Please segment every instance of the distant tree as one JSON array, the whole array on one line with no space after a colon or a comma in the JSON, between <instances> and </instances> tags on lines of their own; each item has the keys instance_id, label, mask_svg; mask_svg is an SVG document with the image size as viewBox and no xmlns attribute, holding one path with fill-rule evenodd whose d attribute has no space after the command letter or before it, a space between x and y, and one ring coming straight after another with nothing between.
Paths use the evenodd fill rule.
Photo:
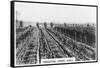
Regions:
<instances>
[{"instance_id":1,"label":"distant tree","mask_svg":"<svg viewBox=\"0 0 100 68\"><path fill-rule=\"evenodd\" d=\"M19 11L16 11L16 20L18 21L21 14Z\"/></svg>"},{"instance_id":2,"label":"distant tree","mask_svg":"<svg viewBox=\"0 0 100 68\"><path fill-rule=\"evenodd\" d=\"M52 22L51 21L50 25L52 29L54 24Z\"/></svg>"},{"instance_id":3,"label":"distant tree","mask_svg":"<svg viewBox=\"0 0 100 68\"><path fill-rule=\"evenodd\" d=\"M23 21L20 21L20 27L23 27Z\"/></svg>"},{"instance_id":4,"label":"distant tree","mask_svg":"<svg viewBox=\"0 0 100 68\"><path fill-rule=\"evenodd\" d=\"M64 23L64 27L66 27L66 23Z\"/></svg>"},{"instance_id":5,"label":"distant tree","mask_svg":"<svg viewBox=\"0 0 100 68\"><path fill-rule=\"evenodd\" d=\"M39 23L37 21L36 25L38 29L39 27Z\"/></svg>"},{"instance_id":6,"label":"distant tree","mask_svg":"<svg viewBox=\"0 0 100 68\"><path fill-rule=\"evenodd\" d=\"M47 28L47 24L48 23L44 22L44 27Z\"/></svg>"},{"instance_id":7,"label":"distant tree","mask_svg":"<svg viewBox=\"0 0 100 68\"><path fill-rule=\"evenodd\" d=\"M91 25L87 24L87 28L88 27Z\"/></svg>"}]
</instances>

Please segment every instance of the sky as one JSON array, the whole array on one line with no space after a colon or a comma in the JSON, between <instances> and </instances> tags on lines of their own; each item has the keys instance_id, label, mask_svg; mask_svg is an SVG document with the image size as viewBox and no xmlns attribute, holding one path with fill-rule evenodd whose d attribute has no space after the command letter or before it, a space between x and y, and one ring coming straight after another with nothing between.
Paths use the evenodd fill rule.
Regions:
<instances>
[{"instance_id":1,"label":"sky","mask_svg":"<svg viewBox=\"0 0 100 68\"><path fill-rule=\"evenodd\" d=\"M26 25L31 24L33 25L37 22L44 22L51 23L49 22L60 23L65 23L63 22L70 23L81 23L79 24L86 23L96 23L96 7L89 7L79 6L63 5L58 5L48 4L32 3L28 3L16 2L15 5L15 17L17 14L17 19L25 21L27 23L25 23Z\"/></svg>"}]
</instances>

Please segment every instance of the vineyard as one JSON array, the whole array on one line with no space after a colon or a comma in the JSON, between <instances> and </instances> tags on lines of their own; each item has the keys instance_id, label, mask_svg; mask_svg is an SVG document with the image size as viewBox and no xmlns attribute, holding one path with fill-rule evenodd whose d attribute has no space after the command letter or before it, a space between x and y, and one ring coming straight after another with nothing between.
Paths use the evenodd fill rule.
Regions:
<instances>
[{"instance_id":1,"label":"vineyard","mask_svg":"<svg viewBox=\"0 0 100 68\"><path fill-rule=\"evenodd\" d=\"M75 57L75 61L80 61L95 60L96 58L96 46L95 42L96 44L95 33L95 26L87 25L88 26L80 25L76 25L70 26L65 24L63 25L56 25L52 23L51 23L49 28L48 25L46 23L42 24L42 27L40 26L41 24L37 23L35 28L35 26L30 26L19 28L16 29L16 64L39 64L41 63L41 59L45 59L62 58L66 58Z\"/></svg>"}]
</instances>

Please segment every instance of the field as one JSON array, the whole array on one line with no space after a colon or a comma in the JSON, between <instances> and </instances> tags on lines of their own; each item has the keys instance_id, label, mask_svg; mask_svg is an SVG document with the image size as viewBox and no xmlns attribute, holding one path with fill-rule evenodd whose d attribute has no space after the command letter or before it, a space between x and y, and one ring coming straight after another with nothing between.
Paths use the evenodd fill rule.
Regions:
<instances>
[{"instance_id":1,"label":"field","mask_svg":"<svg viewBox=\"0 0 100 68\"><path fill-rule=\"evenodd\" d=\"M40 25L42 24L37 23L36 26L32 26L30 25L26 27L17 28L16 31L16 64L20 65L21 64L39 64L41 63L41 59L47 59L62 58L66 58L75 57L75 61L82 61L95 60L96 58L96 36L95 32L96 30L95 25L85 24L87 25L81 24L64 24L66 23L62 24L56 24L50 23L48 28L48 24L47 23L43 23L41 27Z\"/></svg>"}]
</instances>

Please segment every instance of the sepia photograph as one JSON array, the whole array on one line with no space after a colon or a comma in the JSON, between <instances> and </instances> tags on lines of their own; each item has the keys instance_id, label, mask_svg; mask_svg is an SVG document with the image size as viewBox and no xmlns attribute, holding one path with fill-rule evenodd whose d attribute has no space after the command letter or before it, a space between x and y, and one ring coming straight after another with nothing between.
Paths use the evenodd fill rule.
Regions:
<instances>
[{"instance_id":1,"label":"sepia photograph","mask_svg":"<svg viewBox=\"0 0 100 68\"><path fill-rule=\"evenodd\" d=\"M17 66L39 65L58 64L76 63L93 62L97 61L97 46L98 48L97 41L97 6L93 5L81 5L69 4L53 3L35 2L25 2L15 1L14 4L14 23L13 21L14 27L14 45L12 45L14 48L14 65Z\"/></svg>"}]
</instances>

